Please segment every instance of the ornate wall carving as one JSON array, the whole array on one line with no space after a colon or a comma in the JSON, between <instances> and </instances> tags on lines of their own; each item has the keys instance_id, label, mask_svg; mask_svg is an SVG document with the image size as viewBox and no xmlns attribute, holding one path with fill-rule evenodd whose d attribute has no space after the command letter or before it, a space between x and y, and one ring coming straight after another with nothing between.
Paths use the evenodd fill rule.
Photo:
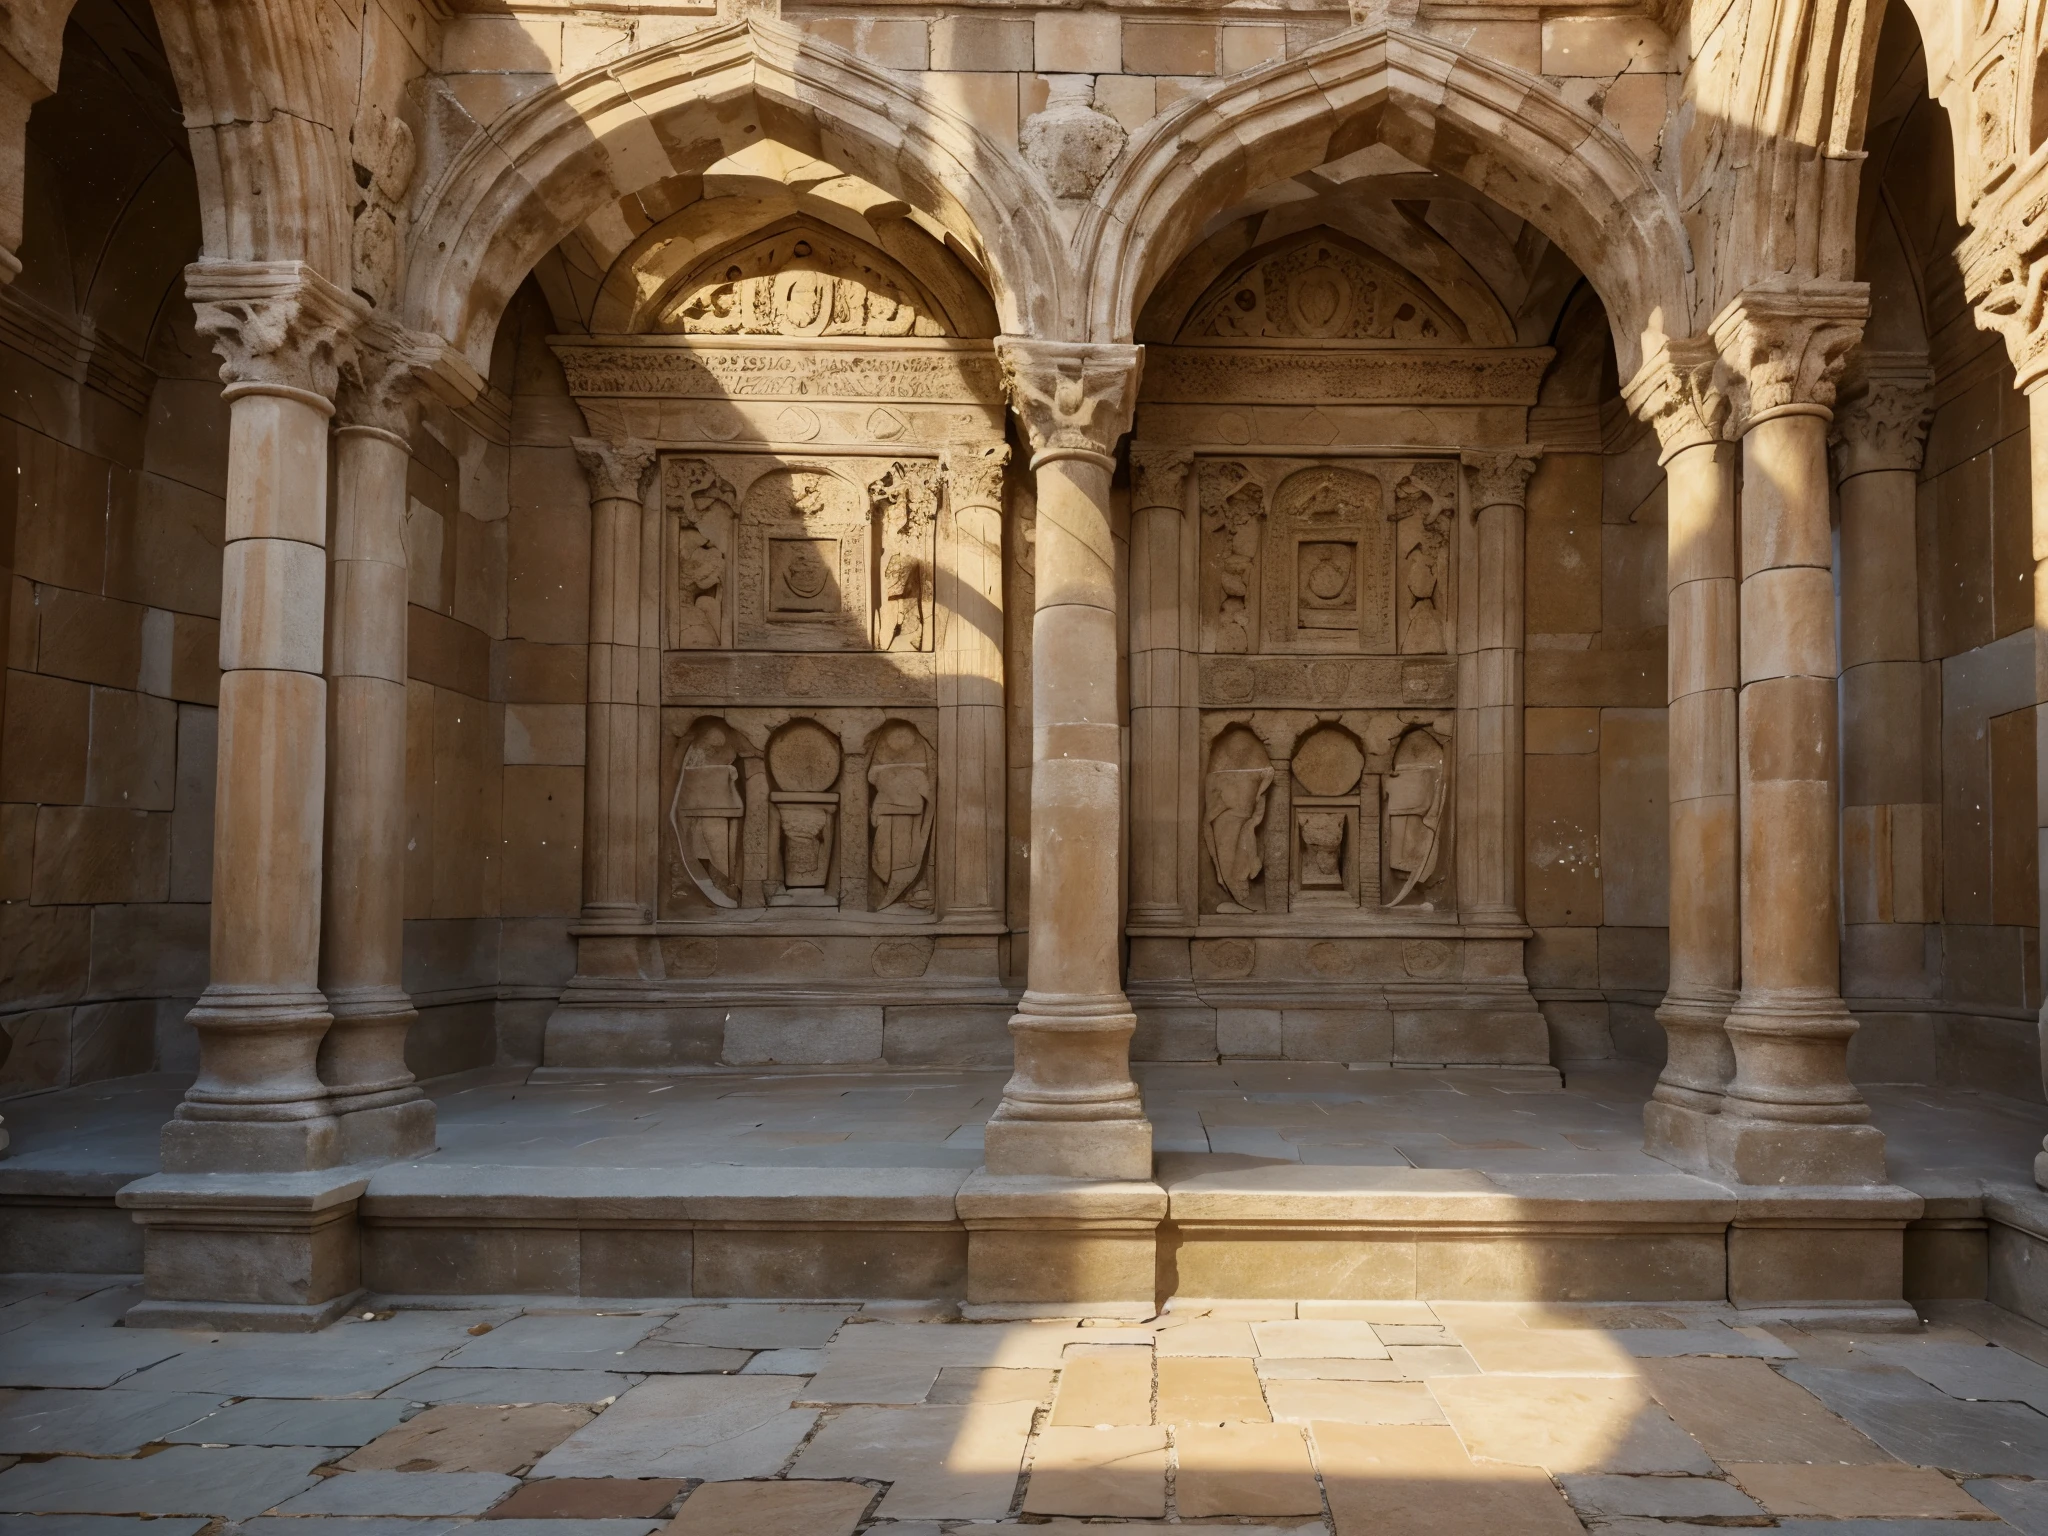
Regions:
<instances>
[{"instance_id":1,"label":"ornate wall carving","mask_svg":"<svg viewBox=\"0 0 2048 1536\"><path fill-rule=\"evenodd\" d=\"M813 226L784 230L706 263L680 283L658 308L655 331L691 335L750 335L796 337L858 337L945 336L951 329L940 307L902 267L874 250Z\"/></svg>"},{"instance_id":2,"label":"ornate wall carving","mask_svg":"<svg viewBox=\"0 0 2048 1536\"><path fill-rule=\"evenodd\" d=\"M1327 231L1316 231L1298 241L1265 254L1216 285L1194 307L1176 339L1183 342L1285 340L1438 343L1465 339L1465 328L1436 301L1392 267Z\"/></svg>"}]
</instances>

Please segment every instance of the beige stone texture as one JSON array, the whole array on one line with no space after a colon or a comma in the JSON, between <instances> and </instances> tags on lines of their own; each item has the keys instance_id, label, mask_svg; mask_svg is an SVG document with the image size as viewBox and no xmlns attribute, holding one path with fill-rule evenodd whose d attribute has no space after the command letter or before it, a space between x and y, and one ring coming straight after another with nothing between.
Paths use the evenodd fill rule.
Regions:
<instances>
[{"instance_id":1,"label":"beige stone texture","mask_svg":"<svg viewBox=\"0 0 2048 1536\"><path fill-rule=\"evenodd\" d=\"M1183 1517L1314 1515L1322 1509L1322 1498L1301 1430L1293 1425L1237 1423L1214 1426L1190 1426L1176 1431L1176 1504Z\"/></svg>"},{"instance_id":2,"label":"beige stone texture","mask_svg":"<svg viewBox=\"0 0 2048 1536\"><path fill-rule=\"evenodd\" d=\"M1897 1465L1853 1466L1732 1462L1726 1468L1732 1479L1776 1517L1835 1519L1989 1519L1993 1514L1942 1473L1928 1468Z\"/></svg>"},{"instance_id":3,"label":"beige stone texture","mask_svg":"<svg viewBox=\"0 0 2048 1536\"><path fill-rule=\"evenodd\" d=\"M1160 1424L1207 1425L1229 1422L1271 1422L1254 1365L1249 1359L1163 1357L1157 1362L1158 1376L1157 1416Z\"/></svg>"},{"instance_id":4,"label":"beige stone texture","mask_svg":"<svg viewBox=\"0 0 2048 1536\"><path fill-rule=\"evenodd\" d=\"M982 73L1031 71L1034 67L1034 24L1028 20L970 13L941 16L930 25L930 68L935 71L965 71Z\"/></svg>"},{"instance_id":5,"label":"beige stone texture","mask_svg":"<svg viewBox=\"0 0 2048 1536\"><path fill-rule=\"evenodd\" d=\"M1614 76L1629 72L1659 72L1669 69L1670 40L1652 22L1636 18L1614 17L1559 17L1543 23L1542 74L1554 76Z\"/></svg>"},{"instance_id":6,"label":"beige stone texture","mask_svg":"<svg viewBox=\"0 0 2048 1536\"><path fill-rule=\"evenodd\" d=\"M1338 1536L1387 1533L1391 1536L1491 1536L1508 1530L1538 1536L1571 1536L1584 1528L1550 1478L1535 1468L1473 1463L1452 1429L1429 1426L1368 1426L1323 1422L1312 1427L1316 1456Z\"/></svg>"},{"instance_id":7,"label":"beige stone texture","mask_svg":"<svg viewBox=\"0 0 2048 1536\"><path fill-rule=\"evenodd\" d=\"M1028 1514L1161 1519L1166 1512L1167 1430L1153 1427L1054 1427L1041 1430L1033 1446L1030 1480L1022 1509Z\"/></svg>"},{"instance_id":8,"label":"beige stone texture","mask_svg":"<svg viewBox=\"0 0 2048 1536\"><path fill-rule=\"evenodd\" d=\"M1302 1424L1321 1422L1352 1424L1439 1424L1448 1422L1428 1386L1419 1382L1335 1380L1280 1380L1267 1375L1264 1390L1275 1421Z\"/></svg>"},{"instance_id":9,"label":"beige stone texture","mask_svg":"<svg viewBox=\"0 0 2048 1536\"><path fill-rule=\"evenodd\" d=\"M1657 1406L1642 1383L1611 1378L1471 1375L1445 1378L1430 1383L1431 1390L1474 1459L1536 1465L1551 1473L1710 1473L1714 1468L1697 1445Z\"/></svg>"},{"instance_id":10,"label":"beige stone texture","mask_svg":"<svg viewBox=\"0 0 2048 1536\"><path fill-rule=\"evenodd\" d=\"M428 1409L343 1459L340 1465L352 1471L521 1473L592 1418L591 1409L576 1405L544 1404L510 1407L443 1404Z\"/></svg>"},{"instance_id":11,"label":"beige stone texture","mask_svg":"<svg viewBox=\"0 0 2048 1536\"><path fill-rule=\"evenodd\" d=\"M1635 1376L1640 1366L1614 1339L1596 1332L1527 1328L1511 1307L1494 1303L1440 1302L1433 1305L1438 1316L1450 1327L1482 1371L1528 1375Z\"/></svg>"},{"instance_id":12,"label":"beige stone texture","mask_svg":"<svg viewBox=\"0 0 2048 1536\"><path fill-rule=\"evenodd\" d=\"M1218 29L1214 24L1198 22L1162 22L1131 20L1123 26L1122 69L1130 74L1187 76L1215 74L1218 60Z\"/></svg>"},{"instance_id":13,"label":"beige stone texture","mask_svg":"<svg viewBox=\"0 0 2048 1536\"><path fill-rule=\"evenodd\" d=\"M663 1527L664 1536L851 1536L873 1498L873 1490L862 1483L789 1479L785 1481L707 1482L693 1491L673 1520Z\"/></svg>"},{"instance_id":14,"label":"beige stone texture","mask_svg":"<svg viewBox=\"0 0 2048 1536\"><path fill-rule=\"evenodd\" d=\"M1151 1423L1153 1386L1151 1349L1140 1346L1082 1346L1074 1346L1065 1357L1049 1423L1056 1426L1133 1426Z\"/></svg>"},{"instance_id":15,"label":"beige stone texture","mask_svg":"<svg viewBox=\"0 0 2048 1536\"><path fill-rule=\"evenodd\" d=\"M1758 1360L1674 1358L1641 1361L1642 1376L1660 1403L1715 1461L1725 1464L1771 1459L1773 1464L1799 1461L1864 1466L1887 1463L1892 1459L1859 1432L1827 1410L1820 1401Z\"/></svg>"},{"instance_id":16,"label":"beige stone texture","mask_svg":"<svg viewBox=\"0 0 2048 1536\"><path fill-rule=\"evenodd\" d=\"M925 74L922 88L935 100L968 118L974 125L998 143L1015 143L1020 122L1018 76L1007 72L957 70Z\"/></svg>"},{"instance_id":17,"label":"beige stone texture","mask_svg":"<svg viewBox=\"0 0 2048 1536\"><path fill-rule=\"evenodd\" d=\"M797 1478L863 1477L888 1481L892 1486L877 1511L878 1519L990 1519L1008 1512L1022 1467L1035 1408L1029 1403L994 1403L958 1407L850 1408L841 1412L813 1437L790 1468Z\"/></svg>"},{"instance_id":18,"label":"beige stone texture","mask_svg":"<svg viewBox=\"0 0 2048 1536\"><path fill-rule=\"evenodd\" d=\"M1249 1358L1259 1352L1248 1323L1230 1318L1197 1317L1187 1321L1177 1321L1170 1314L1156 1335L1155 1351L1162 1358L1170 1356L1239 1356Z\"/></svg>"},{"instance_id":19,"label":"beige stone texture","mask_svg":"<svg viewBox=\"0 0 2048 1536\"><path fill-rule=\"evenodd\" d=\"M1226 25L1221 32L1221 73L1234 74L1284 57L1287 50L1287 29L1280 25ZM1173 73L1192 73L1192 71L1176 71Z\"/></svg>"},{"instance_id":20,"label":"beige stone texture","mask_svg":"<svg viewBox=\"0 0 2048 1536\"><path fill-rule=\"evenodd\" d=\"M1117 120L1127 131L1135 132L1155 115L1157 97L1155 83L1150 77L1139 75L1108 75L1098 77L1095 88L1095 103L1098 108Z\"/></svg>"},{"instance_id":21,"label":"beige stone texture","mask_svg":"<svg viewBox=\"0 0 2048 1536\"><path fill-rule=\"evenodd\" d=\"M1361 1320L1284 1320L1252 1323L1251 1329L1261 1357L1328 1358L1386 1358L1385 1345L1370 1322Z\"/></svg>"},{"instance_id":22,"label":"beige stone texture","mask_svg":"<svg viewBox=\"0 0 2048 1536\"><path fill-rule=\"evenodd\" d=\"M1074 12L1040 11L1034 18L1034 67L1042 74L1094 74L1119 72L1122 68L1122 19L1114 12Z\"/></svg>"}]
</instances>

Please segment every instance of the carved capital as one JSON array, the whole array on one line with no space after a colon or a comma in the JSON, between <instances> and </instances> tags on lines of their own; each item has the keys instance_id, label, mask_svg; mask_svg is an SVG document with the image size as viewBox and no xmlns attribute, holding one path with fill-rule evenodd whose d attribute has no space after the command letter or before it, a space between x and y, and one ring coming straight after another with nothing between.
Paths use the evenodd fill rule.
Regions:
<instances>
[{"instance_id":1,"label":"carved capital","mask_svg":"<svg viewBox=\"0 0 2048 1536\"><path fill-rule=\"evenodd\" d=\"M1997 332L2005 342L2020 388L2031 391L2048 373L2048 198L2018 212L2009 208L1994 214L1979 211L1958 252L1965 289L1980 327Z\"/></svg>"},{"instance_id":2,"label":"carved capital","mask_svg":"<svg viewBox=\"0 0 2048 1536\"><path fill-rule=\"evenodd\" d=\"M1492 506L1525 507L1527 487L1542 454L1542 447L1533 445L1499 450L1469 450L1461 455L1471 489L1471 504L1474 510Z\"/></svg>"},{"instance_id":3,"label":"carved capital","mask_svg":"<svg viewBox=\"0 0 2048 1536\"><path fill-rule=\"evenodd\" d=\"M642 499L647 480L657 461L658 453L654 445L637 439L612 439L575 437L571 444L590 482L593 502L616 499L638 502Z\"/></svg>"},{"instance_id":4,"label":"carved capital","mask_svg":"<svg viewBox=\"0 0 2048 1536\"><path fill-rule=\"evenodd\" d=\"M1893 470L1917 473L1922 464L1932 409L1932 376L1924 354L1863 354L1836 408L1831 436L1836 448L1839 479L1870 471Z\"/></svg>"},{"instance_id":5,"label":"carved capital","mask_svg":"<svg viewBox=\"0 0 2048 1536\"><path fill-rule=\"evenodd\" d=\"M1655 428L1662 448L1660 462L1665 462L1684 449L1725 440L1731 404L1723 381L1719 349L1707 338L1674 339L1657 335L1646 339L1645 362L1623 391L1631 412Z\"/></svg>"},{"instance_id":6,"label":"carved capital","mask_svg":"<svg viewBox=\"0 0 2048 1536\"><path fill-rule=\"evenodd\" d=\"M1710 331L1727 367L1742 431L1771 415L1795 412L1826 414L1834 404L1838 382L1860 338L1869 307L1867 284L1814 281L1748 289L1731 301L1714 321Z\"/></svg>"},{"instance_id":7,"label":"carved capital","mask_svg":"<svg viewBox=\"0 0 2048 1536\"><path fill-rule=\"evenodd\" d=\"M338 425L371 428L409 439L416 421L423 383L432 372L441 349L437 339L405 329L378 317L364 324L341 357L336 397L336 418Z\"/></svg>"},{"instance_id":8,"label":"carved capital","mask_svg":"<svg viewBox=\"0 0 2048 1536\"><path fill-rule=\"evenodd\" d=\"M1000 510L1004 502L1004 477L1011 455L1006 443L957 443L946 446L942 453L941 466L952 505L956 508L967 506L985 506Z\"/></svg>"},{"instance_id":9,"label":"carved capital","mask_svg":"<svg viewBox=\"0 0 2048 1536\"><path fill-rule=\"evenodd\" d=\"M1135 508L1153 507L1182 508L1184 501L1184 486L1194 462L1194 455L1186 449L1151 447L1133 447L1130 457L1132 476L1132 503Z\"/></svg>"},{"instance_id":10,"label":"carved capital","mask_svg":"<svg viewBox=\"0 0 2048 1536\"><path fill-rule=\"evenodd\" d=\"M289 393L332 400L341 364L369 307L361 298L340 289L302 262L270 263L196 263L186 268L187 291L195 309L195 329L210 340L223 362L219 375L231 394L260 392Z\"/></svg>"},{"instance_id":11,"label":"carved capital","mask_svg":"<svg viewBox=\"0 0 2048 1536\"><path fill-rule=\"evenodd\" d=\"M1013 409L1022 423L1036 462L1047 457L1091 455L1107 463L1131 422L1144 349L1129 345L1044 342L1019 338L1000 338L998 354Z\"/></svg>"}]
</instances>

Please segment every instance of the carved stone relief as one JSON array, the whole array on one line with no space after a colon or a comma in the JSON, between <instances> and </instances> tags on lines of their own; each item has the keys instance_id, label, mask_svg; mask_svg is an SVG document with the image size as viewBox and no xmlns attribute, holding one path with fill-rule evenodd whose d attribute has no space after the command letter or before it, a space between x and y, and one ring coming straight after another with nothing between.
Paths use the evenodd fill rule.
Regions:
<instances>
[{"instance_id":1,"label":"carved stone relief","mask_svg":"<svg viewBox=\"0 0 2048 1536\"><path fill-rule=\"evenodd\" d=\"M928 913L934 904L926 869L935 803L935 755L921 734L907 722L889 721L874 735L868 767L872 911L885 912L902 908Z\"/></svg>"},{"instance_id":2,"label":"carved stone relief","mask_svg":"<svg viewBox=\"0 0 2048 1536\"><path fill-rule=\"evenodd\" d=\"M1210 751L1205 781L1203 838L1217 890L1209 904L1210 910L1227 913L1248 913L1266 910L1261 830L1266 817L1268 795L1276 775L1270 756L1256 734L1243 725L1232 725L1219 736Z\"/></svg>"},{"instance_id":3,"label":"carved stone relief","mask_svg":"<svg viewBox=\"0 0 2048 1536\"><path fill-rule=\"evenodd\" d=\"M1464 327L1446 310L1386 264L1324 230L1265 255L1221 283L1195 305L1178 341L1368 341L1434 343L1465 340Z\"/></svg>"},{"instance_id":4,"label":"carved stone relief","mask_svg":"<svg viewBox=\"0 0 2048 1536\"><path fill-rule=\"evenodd\" d=\"M742 498L738 560L738 645L779 649L864 649L871 639L870 534L865 496L837 473L824 467L775 468L754 481Z\"/></svg>"},{"instance_id":5,"label":"carved stone relief","mask_svg":"<svg viewBox=\"0 0 2048 1536\"><path fill-rule=\"evenodd\" d=\"M1386 496L1378 473L1354 466L1320 465L1294 472L1275 490L1268 525L1268 547L1274 554L1265 567L1265 647L1269 650L1327 650L1383 652L1391 650L1391 541L1382 508Z\"/></svg>"},{"instance_id":6,"label":"carved stone relief","mask_svg":"<svg viewBox=\"0 0 2048 1536\"><path fill-rule=\"evenodd\" d=\"M726 607L727 567L736 499L734 488L711 464L700 458L666 457L662 467L663 506L669 517L670 552L666 649L715 649L727 645Z\"/></svg>"},{"instance_id":7,"label":"carved stone relief","mask_svg":"<svg viewBox=\"0 0 2048 1536\"><path fill-rule=\"evenodd\" d=\"M1448 461L1429 461L1418 464L1395 484L1393 513L1396 526L1397 595L1396 606L1399 649L1403 654L1443 653L1450 647L1450 540L1456 516L1456 470Z\"/></svg>"},{"instance_id":8,"label":"carved stone relief","mask_svg":"<svg viewBox=\"0 0 2048 1536\"><path fill-rule=\"evenodd\" d=\"M1203 547L1202 595L1204 648L1229 654L1253 651L1257 628L1258 578L1265 491L1253 467L1243 461L1203 460L1199 476Z\"/></svg>"},{"instance_id":9,"label":"carved stone relief","mask_svg":"<svg viewBox=\"0 0 2048 1536\"><path fill-rule=\"evenodd\" d=\"M943 336L951 333L942 310L905 270L877 253L813 227L782 231L714 261L685 279L659 312L653 330L694 335L851 336Z\"/></svg>"},{"instance_id":10,"label":"carved stone relief","mask_svg":"<svg viewBox=\"0 0 2048 1536\"><path fill-rule=\"evenodd\" d=\"M1295 821L1294 902L1295 908L1378 906L1380 891L1379 775L1366 773L1366 754L1357 738L1340 724L1319 724L1297 743L1292 763L1296 786L1292 801Z\"/></svg>"},{"instance_id":11,"label":"carved stone relief","mask_svg":"<svg viewBox=\"0 0 2048 1536\"><path fill-rule=\"evenodd\" d=\"M933 646L933 541L938 509L940 480L938 464L929 460L895 461L870 487L870 499L879 523L881 588L876 623L875 647L881 651L928 651Z\"/></svg>"},{"instance_id":12,"label":"carved stone relief","mask_svg":"<svg viewBox=\"0 0 2048 1536\"><path fill-rule=\"evenodd\" d=\"M741 789L740 737L722 722L713 718L699 723L685 739L668 804L669 831L674 840L668 892L669 901L689 906L694 895L715 908L733 909L739 905L742 826L745 810Z\"/></svg>"},{"instance_id":13,"label":"carved stone relief","mask_svg":"<svg viewBox=\"0 0 2048 1536\"><path fill-rule=\"evenodd\" d=\"M835 734L814 720L798 719L783 727L769 740L766 755L774 829L767 889L770 906L837 906L832 879L840 798L836 790L842 767L840 746Z\"/></svg>"},{"instance_id":14,"label":"carved stone relief","mask_svg":"<svg viewBox=\"0 0 2048 1536\"><path fill-rule=\"evenodd\" d=\"M1390 875L1401 883L1388 905L1398 906L1411 902L1424 910L1434 910L1431 888L1438 882L1448 800L1448 744L1436 730L1418 725L1402 734L1392 754L1392 769L1386 784L1386 860Z\"/></svg>"}]
</instances>

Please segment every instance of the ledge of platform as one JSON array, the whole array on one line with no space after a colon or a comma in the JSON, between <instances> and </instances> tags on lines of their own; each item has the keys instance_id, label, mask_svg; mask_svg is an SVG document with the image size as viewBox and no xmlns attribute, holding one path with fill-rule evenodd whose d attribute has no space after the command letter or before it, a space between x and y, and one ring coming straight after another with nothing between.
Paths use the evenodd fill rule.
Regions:
<instances>
[{"instance_id":1,"label":"ledge of platform","mask_svg":"<svg viewBox=\"0 0 2048 1536\"><path fill-rule=\"evenodd\" d=\"M704 1165L660 1168L509 1166L434 1162L388 1166L372 1177L361 1211L371 1221L441 1218L468 1221L527 1219L707 1222L953 1223L955 1197L967 1175L959 1168L893 1167L889 1168Z\"/></svg>"}]
</instances>

